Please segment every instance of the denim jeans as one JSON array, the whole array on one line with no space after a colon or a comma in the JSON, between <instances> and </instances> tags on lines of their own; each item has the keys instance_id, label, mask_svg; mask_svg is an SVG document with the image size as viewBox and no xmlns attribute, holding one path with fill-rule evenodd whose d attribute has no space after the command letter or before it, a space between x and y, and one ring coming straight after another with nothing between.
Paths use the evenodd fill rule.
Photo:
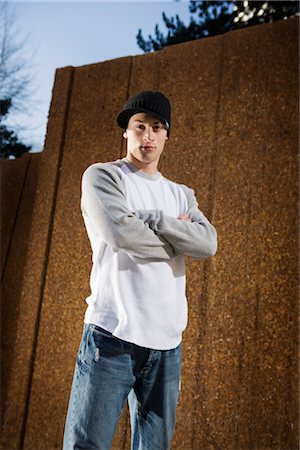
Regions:
<instances>
[{"instance_id":1,"label":"denim jeans","mask_svg":"<svg viewBox=\"0 0 300 450\"><path fill-rule=\"evenodd\" d=\"M176 410L179 392L181 357L181 344L175 349L163 351L153 350L142 347L120 340L95 325L85 323L77 358L70 397L64 435L64 443L63 450L83 449L94 450L110 450L115 432L117 423L120 417L127 398L129 406L132 437L132 450L168 450L170 446L175 426Z\"/></svg>"}]
</instances>

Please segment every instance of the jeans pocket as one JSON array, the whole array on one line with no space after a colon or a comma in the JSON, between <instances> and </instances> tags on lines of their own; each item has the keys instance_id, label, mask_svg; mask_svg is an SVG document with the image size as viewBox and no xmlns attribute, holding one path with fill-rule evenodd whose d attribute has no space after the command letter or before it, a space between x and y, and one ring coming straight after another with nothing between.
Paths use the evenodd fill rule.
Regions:
<instances>
[{"instance_id":1,"label":"jeans pocket","mask_svg":"<svg viewBox=\"0 0 300 450\"><path fill-rule=\"evenodd\" d=\"M97 351L91 335L92 331L89 324L85 324L84 327L81 341L76 361L78 368L82 374L85 374L91 370L93 364L94 356L99 359L98 355L98 351Z\"/></svg>"},{"instance_id":2,"label":"jeans pocket","mask_svg":"<svg viewBox=\"0 0 300 450\"><path fill-rule=\"evenodd\" d=\"M90 335L93 342L94 348L94 361L97 362L101 360L101 357L112 357L117 356L123 353L123 344L121 340L114 336L109 332L95 325L90 325Z\"/></svg>"},{"instance_id":3,"label":"jeans pocket","mask_svg":"<svg viewBox=\"0 0 300 450\"><path fill-rule=\"evenodd\" d=\"M88 326L91 333L92 332L94 334L98 334L105 337L113 337L112 333L98 326L93 324L89 324Z\"/></svg>"}]
</instances>

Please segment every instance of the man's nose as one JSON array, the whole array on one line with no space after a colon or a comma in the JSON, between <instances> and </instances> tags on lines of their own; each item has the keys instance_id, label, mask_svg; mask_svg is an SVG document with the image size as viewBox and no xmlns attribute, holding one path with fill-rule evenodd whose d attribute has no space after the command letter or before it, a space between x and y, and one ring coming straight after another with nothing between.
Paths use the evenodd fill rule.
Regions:
<instances>
[{"instance_id":1,"label":"man's nose","mask_svg":"<svg viewBox=\"0 0 300 450\"><path fill-rule=\"evenodd\" d=\"M154 133L151 127L150 127L146 129L144 135L144 139L147 141L152 141L154 138Z\"/></svg>"}]
</instances>

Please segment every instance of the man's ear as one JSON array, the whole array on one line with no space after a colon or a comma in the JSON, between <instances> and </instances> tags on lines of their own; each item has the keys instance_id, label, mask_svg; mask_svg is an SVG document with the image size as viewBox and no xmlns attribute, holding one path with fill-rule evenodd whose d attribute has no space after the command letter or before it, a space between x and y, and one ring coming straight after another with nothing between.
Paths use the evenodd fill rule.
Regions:
<instances>
[{"instance_id":1,"label":"man's ear","mask_svg":"<svg viewBox=\"0 0 300 450\"><path fill-rule=\"evenodd\" d=\"M127 133L126 129L123 133L123 136L126 140L127 138Z\"/></svg>"}]
</instances>

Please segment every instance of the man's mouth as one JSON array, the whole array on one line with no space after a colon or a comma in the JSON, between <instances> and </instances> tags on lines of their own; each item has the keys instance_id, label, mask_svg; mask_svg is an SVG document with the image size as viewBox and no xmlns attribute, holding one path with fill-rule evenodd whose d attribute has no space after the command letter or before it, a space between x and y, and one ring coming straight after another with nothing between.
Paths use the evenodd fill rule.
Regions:
<instances>
[{"instance_id":1,"label":"man's mouth","mask_svg":"<svg viewBox=\"0 0 300 450\"><path fill-rule=\"evenodd\" d=\"M142 146L141 148L146 151L151 151L155 149L155 147L154 146L146 145L147 146Z\"/></svg>"}]
</instances>

